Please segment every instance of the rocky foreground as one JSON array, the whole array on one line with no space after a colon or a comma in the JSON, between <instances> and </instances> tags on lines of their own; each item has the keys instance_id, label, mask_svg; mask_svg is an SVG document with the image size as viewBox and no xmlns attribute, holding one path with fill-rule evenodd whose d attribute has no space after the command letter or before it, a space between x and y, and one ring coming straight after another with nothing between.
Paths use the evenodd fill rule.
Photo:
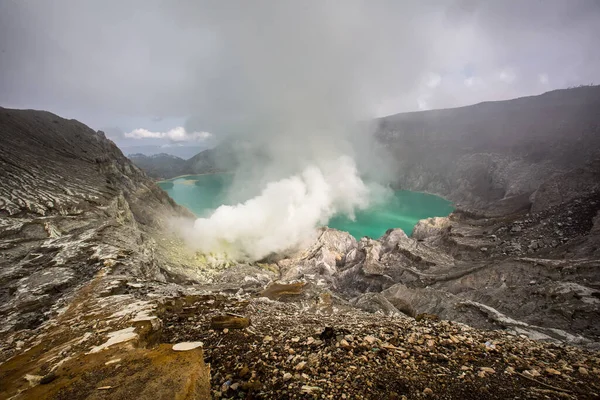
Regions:
<instances>
[{"instance_id":1,"label":"rocky foreground","mask_svg":"<svg viewBox=\"0 0 600 400\"><path fill-rule=\"evenodd\" d=\"M448 399L565 398L597 398L600 388L596 382L600 373L600 354L565 345L549 344L497 331L478 330L460 323L438 320L434 315L420 315L417 319L366 313L346 306L331 295L316 295L310 284L272 285L257 296L195 293L191 290L175 295L172 285L120 283L127 294L94 293L100 286L119 287L106 276L97 277L70 308L19 344L14 357L0 365L6 398L20 393L16 398L96 399L165 398L314 398L444 398ZM200 346L187 351L175 351L176 345L187 344ZM25 348L24 342L32 339L31 347Z\"/></svg>"},{"instance_id":2,"label":"rocky foreground","mask_svg":"<svg viewBox=\"0 0 600 400\"><path fill-rule=\"evenodd\" d=\"M600 394L600 314L600 204L598 164L593 162L541 182L533 195L515 195L476 209L461 208L449 217L420 221L411 238L400 230L390 230L383 238L356 240L346 233L322 228L311 246L296 253L249 264L215 261L189 251L172 229L172 221L191 215L173 203L101 133L46 112L0 110L0 398L26 399L319 398L396 398L498 399L597 398Z\"/></svg>"}]
</instances>

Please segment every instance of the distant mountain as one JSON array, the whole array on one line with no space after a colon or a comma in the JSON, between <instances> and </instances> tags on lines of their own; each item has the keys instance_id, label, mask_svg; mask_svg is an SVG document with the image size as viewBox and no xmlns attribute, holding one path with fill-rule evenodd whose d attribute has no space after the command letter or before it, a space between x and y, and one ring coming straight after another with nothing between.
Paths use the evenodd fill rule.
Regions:
<instances>
[{"instance_id":1,"label":"distant mountain","mask_svg":"<svg viewBox=\"0 0 600 400\"><path fill-rule=\"evenodd\" d=\"M234 169L237 165L237 154L234 150L234 143L227 142L219 145L212 149L208 149L201 152L186 160L175 156L164 153L149 156L142 154L132 154L128 155L129 159L151 177L157 179L169 179L181 175L211 173L230 171Z\"/></svg>"},{"instance_id":2,"label":"distant mountain","mask_svg":"<svg viewBox=\"0 0 600 400\"><path fill-rule=\"evenodd\" d=\"M185 166L185 160L181 158L168 154L164 153L149 156L139 153L135 154L129 154L128 157L132 162L144 171L151 177L157 179L168 177L172 177L184 174Z\"/></svg>"},{"instance_id":3,"label":"distant mountain","mask_svg":"<svg viewBox=\"0 0 600 400\"><path fill-rule=\"evenodd\" d=\"M169 146L150 145L136 146L122 145L117 142L117 143L124 154L142 154L147 156L151 156L161 154L169 154L184 159L188 159L206 149L206 146L173 145Z\"/></svg>"}]
</instances>

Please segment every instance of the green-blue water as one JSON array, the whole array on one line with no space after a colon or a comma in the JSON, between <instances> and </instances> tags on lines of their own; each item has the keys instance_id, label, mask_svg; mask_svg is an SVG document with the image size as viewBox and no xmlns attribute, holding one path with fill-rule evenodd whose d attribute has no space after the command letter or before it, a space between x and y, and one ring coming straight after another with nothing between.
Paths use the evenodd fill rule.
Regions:
<instances>
[{"instance_id":1,"label":"green-blue water","mask_svg":"<svg viewBox=\"0 0 600 400\"><path fill-rule=\"evenodd\" d=\"M328 226L348 232L358 239L364 236L379 238L390 228L400 228L410 235L415 224L421 219L436 216L446 216L453 211L452 203L438 196L423 193L401 190L396 191L383 202L375 205L366 210L356 212L355 220L353 221L344 216L336 216L329 221ZM188 208L199 217L206 217L219 206L226 203L227 189L232 182L233 176L229 174L209 174L180 177L167 181L159 182L159 186L177 203Z\"/></svg>"}]
</instances>

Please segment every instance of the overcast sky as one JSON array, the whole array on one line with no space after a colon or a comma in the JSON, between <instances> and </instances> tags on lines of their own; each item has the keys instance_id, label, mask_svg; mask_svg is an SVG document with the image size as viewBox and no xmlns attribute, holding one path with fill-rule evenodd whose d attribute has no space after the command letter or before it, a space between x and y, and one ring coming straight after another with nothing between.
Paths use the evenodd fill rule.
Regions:
<instances>
[{"instance_id":1,"label":"overcast sky","mask_svg":"<svg viewBox=\"0 0 600 400\"><path fill-rule=\"evenodd\" d=\"M0 105L7 107L45 109L69 118L78 119L96 129L110 128L110 135L122 145L151 144L171 146L208 143L220 134L279 128L283 120L359 119L401 112L471 104L485 100L507 99L581 84L600 83L600 0L407 1L395 0L284 1L113 0L0 0Z\"/></svg>"}]
</instances>

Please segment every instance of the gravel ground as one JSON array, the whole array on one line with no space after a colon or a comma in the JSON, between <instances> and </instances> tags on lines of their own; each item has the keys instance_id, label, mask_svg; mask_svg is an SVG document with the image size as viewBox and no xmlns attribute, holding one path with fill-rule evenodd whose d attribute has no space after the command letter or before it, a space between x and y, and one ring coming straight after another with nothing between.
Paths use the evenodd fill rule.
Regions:
<instances>
[{"instance_id":1,"label":"gravel ground","mask_svg":"<svg viewBox=\"0 0 600 400\"><path fill-rule=\"evenodd\" d=\"M424 318L418 322L411 318L388 317L351 310L338 309L326 301L316 304L271 301L265 298L242 299L220 295L196 296L170 300L162 312L164 326L162 338L163 342L200 341L204 342L205 360L211 367L212 394L214 398L279 399L321 398L330 399L388 399L421 398L460 399L546 399L550 398L595 399L600 395L600 354L572 347L539 342L497 331L476 330L460 323ZM224 322L231 317L231 328L210 327L214 316L222 316L214 321ZM243 321L251 323L247 328L236 329Z\"/></svg>"}]
</instances>

